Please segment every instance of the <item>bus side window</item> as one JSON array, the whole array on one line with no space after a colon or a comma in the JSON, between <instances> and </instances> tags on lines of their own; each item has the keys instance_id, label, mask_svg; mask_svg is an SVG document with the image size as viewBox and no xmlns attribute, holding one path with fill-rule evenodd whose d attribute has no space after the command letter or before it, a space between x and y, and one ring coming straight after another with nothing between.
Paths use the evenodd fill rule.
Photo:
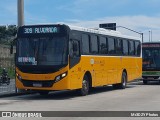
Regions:
<instances>
[{"instance_id":1,"label":"bus side window","mask_svg":"<svg viewBox=\"0 0 160 120\"><path fill-rule=\"evenodd\" d=\"M80 46L79 41L75 40L72 41L72 42L73 56L75 57L79 57L80 55Z\"/></svg>"},{"instance_id":2,"label":"bus side window","mask_svg":"<svg viewBox=\"0 0 160 120\"><path fill-rule=\"evenodd\" d=\"M111 54L115 54L115 42L114 38L108 38L108 53Z\"/></svg>"},{"instance_id":3,"label":"bus side window","mask_svg":"<svg viewBox=\"0 0 160 120\"><path fill-rule=\"evenodd\" d=\"M141 46L140 42L137 42L136 40L135 45L135 54L136 56L140 56L141 52Z\"/></svg>"},{"instance_id":4,"label":"bus side window","mask_svg":"<svg viewBox=\"0 0 160 120\"><path fill-rule=\"evenodd\" d=\"M116 53L118 55L122 55L122 40L120 39L115 39L115 43Z\"/></svg>"},{"instance_id":5,"label":"bus side window","mask_svg":"<svg viewBox=\"0 0 160 120\"><path fill-rule=\"evenodd\" d=\"M123 53L124 55L128 55L129 50L128 47L129 49L128 45L128 41L127 40L123 40Z\"/></svg>"},{"instance_id":6,"label":"bus side window","mask_svg":"<svg viewBox=\"0 0 160 120\"><path fill-rule=\"evenodd\" d=\"M108 52L107 43L107 39L104 37L100 37L99 46L99 50L100 54L107 54Z\"/></svg>"},{"instance_id":7,"label":"bus side window","mask_svg":"<svg viewBox=\"0 0 160 120\"><path fill-rule=\"evenodd\" d=\"M90 53L90 49L88 48L90 48L89 43L89 35L85 34L82 34L82 47L83 55L88 55Z\"/></svg>"},{"instance_id":8,"label":"bus side window","mask_svg":"<svg viewBox=\"0 0 160 120\"><path fill-rule=\"evenodd\" d=\"M91 53L93 54L97 54L98 52L98 37L94 35L91 35L90 45L91 47Z\"/></svg>"},{"instance_id":9,"label":"bus side window","mask_svg":"<svg viewBox=\"0 0 160 120\"><path fill-rule=\"evenodd\" d=\"M129 41L129 55L135 55L135 52L134 41Z\"/></svg>"},{"instance_id":10,"label":"bus side window","mask_svg":"<svg viewBox=\"0 0 160 120\"><path fill-rule=\"evenodd\" d=\"M79 41L75 40L70 40L69 45L69 51L70 57L74 58L75 57L79 57L80 55L80 46Z\"/></svg>"}]
</instances>

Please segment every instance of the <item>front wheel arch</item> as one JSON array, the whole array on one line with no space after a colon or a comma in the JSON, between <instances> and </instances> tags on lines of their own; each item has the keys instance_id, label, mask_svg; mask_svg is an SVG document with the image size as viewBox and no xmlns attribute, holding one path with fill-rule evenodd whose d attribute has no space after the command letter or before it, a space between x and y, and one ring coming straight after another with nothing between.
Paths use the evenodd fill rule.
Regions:
<instances>
[{"instance_id":1,"label":"front wheel arch","mask_svg":"<svg viewBox=\"0 0 160 120\"><path fill-rule=\"evenodd\" d=\"M84 75L82 82L82 87L78 90L80 95L82 96L86 96L89 92L89 87L90 89L89 85L89 81L87 75Z\"/></svg>"}]
</instances>

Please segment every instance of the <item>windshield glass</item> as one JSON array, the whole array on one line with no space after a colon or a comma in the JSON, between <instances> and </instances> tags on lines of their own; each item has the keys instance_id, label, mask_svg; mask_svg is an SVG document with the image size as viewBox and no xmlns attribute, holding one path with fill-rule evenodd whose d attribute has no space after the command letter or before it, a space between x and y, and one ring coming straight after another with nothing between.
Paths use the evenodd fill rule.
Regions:
<instances>
[{"instance_id":1,"label":"windshield glass","mask_svg":"<svg viewBox=\"0 0 160 120\"><path fill-rule=\"evenodd\" d=\"M160 68L160 49L158 48L153 48L155 49L151 48L147 48L143 49L143 67L146 68Z\"/></svg>"},{"instance_id":2,"label":"windshield glass","mask_svg":"<svg viewBox=\"0 0 160 120\"><path fill-rule=\"evenodd\" d=\"M67 64L68 59L67 50L68 52L67 48L68 44L67 43L67 39L64 37L46 37L44 38L22 38L18 40L17 61L18 65L33 65L31 66L38 65L44 65L48 66L53 65L62 65Z\"/></svg>"}]
</instances>

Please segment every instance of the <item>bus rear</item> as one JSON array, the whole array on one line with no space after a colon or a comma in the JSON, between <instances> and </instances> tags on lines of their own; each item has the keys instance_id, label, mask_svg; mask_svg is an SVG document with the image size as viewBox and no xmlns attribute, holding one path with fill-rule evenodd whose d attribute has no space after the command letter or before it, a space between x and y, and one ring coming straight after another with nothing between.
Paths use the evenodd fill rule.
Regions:
<instances>
[{"instance_id":1,"label":"bus rear","mask_svg":"<svg viewBox=\"0 0 160 120\"><path fill-rule=\"evenodd\" d=\"M147 43L143 43L142 49L143 53L142 52L143 58L143 72L142 77L144 78L143 81L144 84L148 84L146 83L150 80L160 80L158 79L160 76L160 43L158 42L149 42Z\"/></svg>"}]
</instances>

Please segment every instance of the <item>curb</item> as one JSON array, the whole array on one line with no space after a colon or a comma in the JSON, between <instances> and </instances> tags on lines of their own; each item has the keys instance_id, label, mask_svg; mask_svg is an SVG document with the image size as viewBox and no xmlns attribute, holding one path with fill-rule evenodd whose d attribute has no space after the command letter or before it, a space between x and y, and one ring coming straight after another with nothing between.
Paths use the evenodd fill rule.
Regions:
<instances>
[{"instance_id":1,"label":"curb","mask_svg":"<svg viewBox=\"0 0 160 120\"><path fill-rule=\"evenodd\" d=\"M25 95L34 94L34 92L27 92L23 93L16 93L4 94L0 95L0 98L12 97L17 96Z\"/></svg>"}]
</instances>

